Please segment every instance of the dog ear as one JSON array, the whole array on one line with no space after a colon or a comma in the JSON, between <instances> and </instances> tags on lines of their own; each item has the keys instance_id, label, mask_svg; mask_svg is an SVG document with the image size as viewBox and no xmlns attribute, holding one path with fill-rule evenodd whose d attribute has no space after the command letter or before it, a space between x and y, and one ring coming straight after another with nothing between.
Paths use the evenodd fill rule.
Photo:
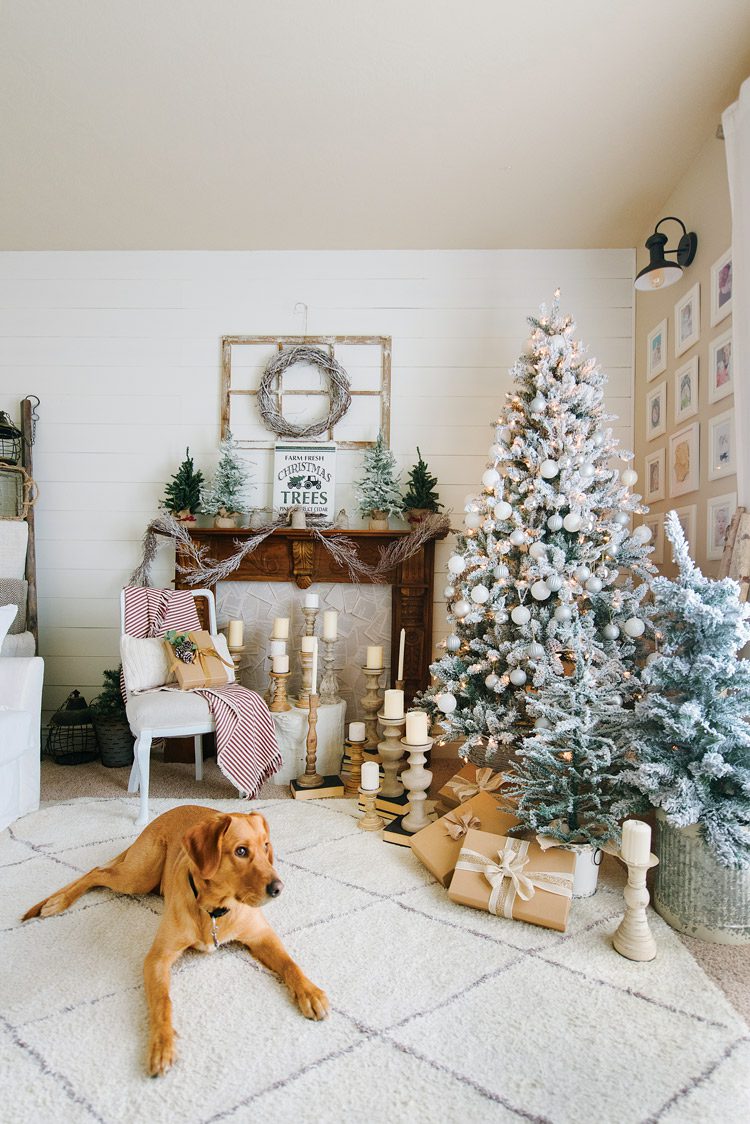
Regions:
<instances>
[{"instance_id":1,"label":"dog ear","mask_svg":"<svg viewBox=\"0 0 750 1124\"><path fill-rule=\"evenodd\" d=\"M222 814L215 819L205 821L196 825L187 832L183 838L183 845L189 857L196 866L201 877L209 879L215 875L221 859L222 843L223 838L231 822L231 816Z\"/></svg>"},{"instance_id":2,"label":"dog ear","mask_svg":"<svg viewBox=\"0 0 750 1124\"><path fill-rule=\"evenodd\" d=\"M249 814L261 820L264 828L269 845L269 848L267 853L270 863L273 864L274 858L273 847L270 840L270 830L268 822L263 814L259 812L254 812Z\"/></svg>"}]
</instances>

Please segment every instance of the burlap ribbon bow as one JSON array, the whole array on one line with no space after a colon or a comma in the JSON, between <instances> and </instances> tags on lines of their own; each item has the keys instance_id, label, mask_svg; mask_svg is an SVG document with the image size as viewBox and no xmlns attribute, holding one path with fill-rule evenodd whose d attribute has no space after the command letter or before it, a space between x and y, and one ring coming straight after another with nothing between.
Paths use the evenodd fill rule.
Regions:
<instances>
[{"instance_id":1,"label":"burlap ribbon bow","mask_svg":"<svg viewBox=\"0 0 750 1124\"><path fill-rule=\"evenodd\" d=\"M499 862L468 848L462 848L456 869L481 873L492 886L487 910L492 914L512 919L516 896L525 901L530 900L538 890L572 899L573 875L554 871L535 871L527 874L523 872L529 862L528 854L529 842L524 840L508 839L502 850L497 852Z\"/></svg>"},{"instance_id":2,"label":"burlap ribbon bow","mask_svg":"<svg viewBox=\"0 0 750 1124\"><path fill-rule=\"evenodd\" d=\"M465 836L468 830L472 828L481 828L481 820L470 812L467 812L460 815L456 812L452 812L442 818L441 822L445 831L453 840L457 840Z\"/></svg>"},{"instance_id":3,"label":"burlap ribbon bow","mask_svg":"<svg viewBox=\"0 0 750 1124\"><path fill-rule=\"evenodd\" d=\"M475 783L462 778L456 777L449 781L446 787L450 788L461 804L481 792L491 792L499 789L503 781L503 775L488 768L477 769Z\"/></svg>"}]
</instances>

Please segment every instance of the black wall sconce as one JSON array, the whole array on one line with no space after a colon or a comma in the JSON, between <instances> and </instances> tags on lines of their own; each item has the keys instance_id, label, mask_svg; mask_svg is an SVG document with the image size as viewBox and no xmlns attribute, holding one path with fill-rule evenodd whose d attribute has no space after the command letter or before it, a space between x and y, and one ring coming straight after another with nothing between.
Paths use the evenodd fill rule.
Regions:
<instances>
[{"instance_id":1,"label":"black wall sconce","mask_svg":"<svg viewBox=\"0 0 750 1124\"><path fill-rule=\"evenodd\" d=\"M652 291L664 288L677 282L682 275L683 269L691 264L696 254L698 238L694 232L688 232L683 221L673 216L668 216L658 222L653 233L646 241L645 245L650 255L649 264L637 274L634 285L636 289L642 291ZM666 249L668 237L659 230L660 226L667 221L677 222L682 229L682 235L676 249ZM676 255L676 261L667 261L667 255Z\"/></svg>"}]
</instances>

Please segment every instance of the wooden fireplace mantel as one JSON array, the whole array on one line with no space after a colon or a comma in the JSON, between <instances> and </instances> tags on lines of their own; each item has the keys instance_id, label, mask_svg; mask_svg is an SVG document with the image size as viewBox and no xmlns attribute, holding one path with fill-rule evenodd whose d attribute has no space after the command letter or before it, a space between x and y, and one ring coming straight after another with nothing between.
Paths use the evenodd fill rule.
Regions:
<instances>
[{"instance_id":1,"label":"wooden fireplace mantel","mask_svg":"<svg viewBox=\"0 0 750 1124\"><path fill-rule=\"evenodd\" d=\"M392 591L391 665L393 679L397 668L400 631L405 628L405 649L404 672L406 705L410 703L415 693L428 685L431 659L435 538L383 578ZM311 532L305 529L278 528L254 551L243 559L238 568L228 577L228 581L291 582L306 590L315 583L351 583L351 578L345 568L339 565ZM331 529L320 532L327 537L344 537L354 542L360 559L372 567L378 562L381 549L411 532L407 530L376 531L343 529ZM234 543L254 535L254 530L194 528L189 532L196 545L205 547L208 555L216 561L224 560L235 553ZM189 588L185 574L176 569L175 588ZM178 564L185 565L187 560L178 552Z\"/></svg>"}]
</instances>

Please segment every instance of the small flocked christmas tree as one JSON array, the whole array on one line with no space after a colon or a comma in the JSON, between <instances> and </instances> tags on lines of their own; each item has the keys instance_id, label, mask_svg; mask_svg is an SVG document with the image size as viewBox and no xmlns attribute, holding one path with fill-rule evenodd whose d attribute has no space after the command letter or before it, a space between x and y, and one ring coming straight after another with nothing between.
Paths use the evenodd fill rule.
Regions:
<instances>
[{"instance_id":1,"label":"small flocked christmas tree","mask_svg":"<svg viewBox=\"0 0 750 1124\"><path fill-rule=\"evenodd\" d=\"M400 514L403 509L403 501L399 486L399 475L396 471L396 461L394 455L385 444L382 433L379 433L375 444L366 450L363 459L363 478L356 482L356 495L360 514L365 517L376 511L394 515Z\"/></svg>"},{"instance_id":2,"label":"small flocked christmas tree","mask_svg":"<svg viewBox=\"0 0 750 1124\"><path fill-rule=\"evenodd\" d=\"M403 500L403 506L406 511L419 510L438 513L443 505L438 502L438 494L435 489L438 482L436 477L431 474L427 464L422 457L419 447L417 447L418 461L408 473L408 488Z\"/></svg>"},{"instance_id":3,"label":"small flocked christmas tree","mask_svg":"<svg viewBox=\"0 0 750 1124\"><path fill-rule=\"evenodd\" d=\"M637 706L627 734L638 751L638 760L624 778L629 787L644 803L662 809L672 826L698 824L701 834L721 865L736 867L750 867L750 663L737 655L750 639L750 606L740 601L738 584L729 578L718 581L706 578L691 560L677 513L670 512L665 521L666 537L672 542L679 573L675 581L659 576L653 583L654 621L660 648L650 657L642 677L647 692Z\"/></svg>"},{"instance_id":4,"label":"small flocked christmas tree","mask_svg":"<svg viewBox=\"0 0 750 1124\"><path fill-rule=\"evenodd\" d=\"M165 488L163 507L172 513L183 518L194 515L200 506L201 490L204 480L203 473L194 469L193 459L190 455L188 446L185 458Z\"/></svg>"},{"instance_id":5,"label":"small flocked christmas tree","mask_svg":"<svg viewBox=\"0 0 750 1124\"><path fill-rule=\"evenodd\" d=\"M613 779L623 767L623 753L614 734L639 688L634 662L648 616L641 604L651 579L647 527L628 532L631 514L646 511L630 489L638 477L629 467L620 473L611 463L619 454L603 404L604 373L573 338L574 322L558 310L557 294L552 309L531 320L532 335L512 373L517 383L495 425L495 439L479 493L466 503L465 528L449 561L447 654L431 667L434 683L421 699L451 739L461 739L461 754L476 762L506 769L510 758L514 791L529 791L519 813L523 824L574 842L610 838L615 830L610 810Z\"/></svg>"},{"instance_id":6,"label":"small flocked christmas tree","mask_svg":"<svg viewBox=\"0 0 750 1124\"><path fill-rule=\"evenodd\" d=\"M206 513L226 517L243 511L248 503L248 489L250 474L247 464L239 455L232 435L229 431L226 437L220 444L218 465L213 479L202 494L201 507Z\"/></svg>"}]
</instances>

